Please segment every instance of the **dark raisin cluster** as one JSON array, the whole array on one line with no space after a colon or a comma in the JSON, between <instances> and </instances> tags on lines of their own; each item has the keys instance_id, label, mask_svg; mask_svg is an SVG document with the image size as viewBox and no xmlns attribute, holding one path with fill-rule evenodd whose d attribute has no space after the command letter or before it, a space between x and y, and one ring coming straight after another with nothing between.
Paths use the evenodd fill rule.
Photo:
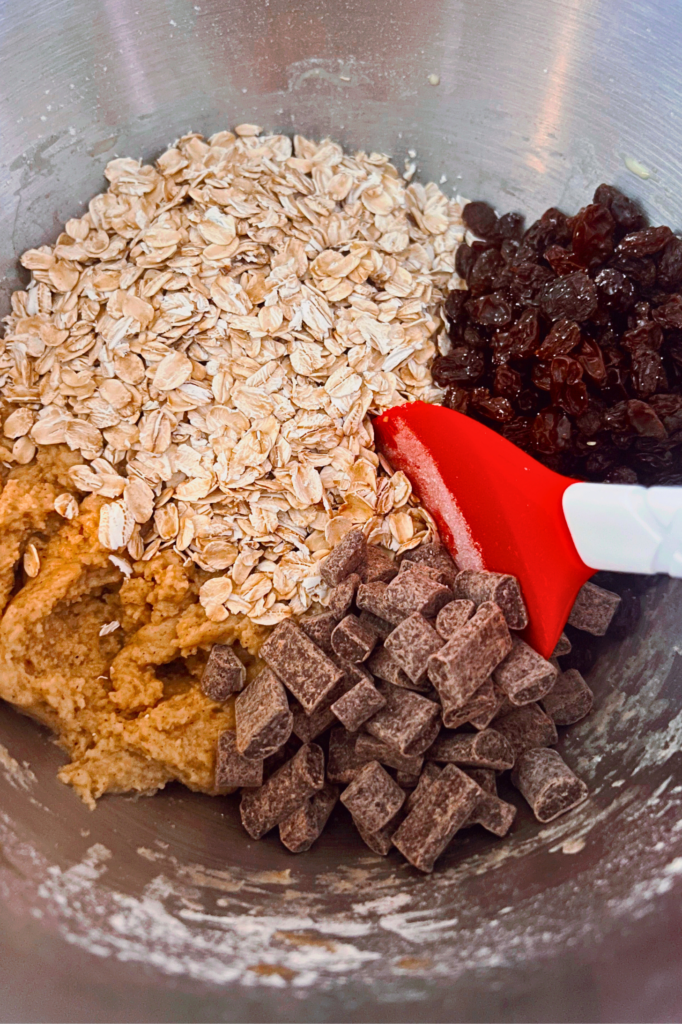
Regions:
<instances>
[{"instance_id":1,"label":"dark raisin cluster","mask_svg":"<svg viewBox=\"0 0 682 1024\"><path fill-rule=\"evenodd\" d=\"M464 222L480 240L458 248L455 267L468 289L449 292L445 306L452 348L433 362L433 380L445 390L445 405L483 421L554 470L588 480L650 484L682 484L682 242L667 226L649 227L638 206L611 185L599 185L590 204L571 217L552 207L524 233L522 216L513 212L499 218L488 204L473 201L463 209Z\"/></svg>"}]
</instances>

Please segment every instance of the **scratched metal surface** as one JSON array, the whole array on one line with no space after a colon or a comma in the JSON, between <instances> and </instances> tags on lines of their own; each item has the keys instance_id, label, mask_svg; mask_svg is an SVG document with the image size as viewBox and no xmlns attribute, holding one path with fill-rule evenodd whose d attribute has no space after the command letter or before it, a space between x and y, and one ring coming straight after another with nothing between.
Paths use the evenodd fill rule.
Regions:
<instances>
[{"instance_id":1,"label":"scratched metal surface","mask_svg":"<svg viewBox=\"0 0 682 1024\"><path fill-rule=\"evenodd\" d=\"M652 593L638 635L605 650L593 674L599 711L567 737L566 756L593 786L593 799L577 813L543 829L524 815L510 842L498 844L472 834L455 844L434 876L423 879L392 858L382 862L356 842L340 812L323 841L306 857L292 858L273 839L247 844L230 800L209 800L173 788L151 800L106 799L93 815L53 777L62 757L44 732L6 708L0 709L0 1020L102 1021L679 1020L682 976L682 652L682 586L664 582ZM602 0L477 0L299 0L145 0L6 0L0 7L0 279L3 301L20 280L15 256L26 247L47 241L103 187L102 166L114 155L154 156L187 129L208 133L246 120L391 153L399 163L415 148L421 180L449 178L444 187L534 215L550 204L578 207L600 180L613 181L640 198L659 221L682 227L679 20L672 5ZM643 165L650 177L633 175L625 160Z\"/></svg>"}]
</instances>

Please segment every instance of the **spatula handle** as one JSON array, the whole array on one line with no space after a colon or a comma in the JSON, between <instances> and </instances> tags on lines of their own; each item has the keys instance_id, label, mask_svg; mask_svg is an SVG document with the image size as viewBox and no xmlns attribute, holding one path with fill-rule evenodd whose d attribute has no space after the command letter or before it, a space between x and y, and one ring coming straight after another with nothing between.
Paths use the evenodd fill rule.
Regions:
<instances>
[{"instance_id":1,"label":"spatula handle","mask_svg":"<svg viewBox=\"0 0 682 1024\"><path fill-rule=\"evenodd\" d=\"M567 523L580 556L587 566L595 569L647 574L664 573L674 577L682 577L682 487L650 487L579 482L567 488L563 497L563 507Z\"/></svg>"}]
</instances>

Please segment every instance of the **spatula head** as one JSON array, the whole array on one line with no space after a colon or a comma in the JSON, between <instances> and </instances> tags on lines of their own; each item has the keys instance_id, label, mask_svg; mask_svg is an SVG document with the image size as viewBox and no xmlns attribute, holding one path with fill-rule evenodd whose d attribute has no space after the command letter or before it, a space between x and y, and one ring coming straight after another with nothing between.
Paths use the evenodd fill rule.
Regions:
<instances>
[{"instance_id":1,"label":"spatula head","mask_svg":"<svg viewBox=\"0 0 682 1024\"><path fill-rule=\"evenodd\" d=\"M546 658L550 656L566 622L578 591L594 572L579 557L565 519L562 506L563 493L574 481L546 468L524 452L480 423L445 407L418 402L393 408L373 420L377 446L395 468L406 473L419 499L438 524L444 541L461 568L484 568L518 577L528 608L530 623L524 634L526 640Z\"/></svg>"}]
</instances>

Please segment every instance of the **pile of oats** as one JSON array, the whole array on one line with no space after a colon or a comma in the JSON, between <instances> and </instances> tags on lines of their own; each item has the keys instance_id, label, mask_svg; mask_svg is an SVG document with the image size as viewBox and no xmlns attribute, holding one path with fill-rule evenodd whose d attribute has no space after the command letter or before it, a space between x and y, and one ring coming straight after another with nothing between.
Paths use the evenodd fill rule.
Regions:
<instances>
[{"instance_id":1,"label":"pile of oats","mask_svg":"<svg viewBox=\"0 0 682 1024\"><path fill-rule=\"evenodd\" d=\"M6 462L29 463L39 446L65 443L85 460L71 471L75 490L112 499L101 509L100 540L128 576L134 563L169 547L217 576L202 586L201 603L214 622L243 611L259 624L274 624L326 597L316 566L346 531L361 525L370 540L401 552L430 538L434 523L411 496L409 482L376 457L369 416L408 399L435 400L440 394L430 382L429 368L443 327L437 308L454 279L454 253L464 234L460 203L448 200L434 184L408 183L382 153L348 155L334 142L263 134L257 126L243 125L205 140L194 133L181 139L152 166L117 158L106 166L109 189L92 200L84 217L68 221L56 244L27 251L21 261L33 274L27 290L15 292L0 355L0 395L15 408L4 424ZM79 510L73 495L63 494L54 506L67 519ZM39 572L32 554L27 572Z\"/></svg>"}]
</instances>

